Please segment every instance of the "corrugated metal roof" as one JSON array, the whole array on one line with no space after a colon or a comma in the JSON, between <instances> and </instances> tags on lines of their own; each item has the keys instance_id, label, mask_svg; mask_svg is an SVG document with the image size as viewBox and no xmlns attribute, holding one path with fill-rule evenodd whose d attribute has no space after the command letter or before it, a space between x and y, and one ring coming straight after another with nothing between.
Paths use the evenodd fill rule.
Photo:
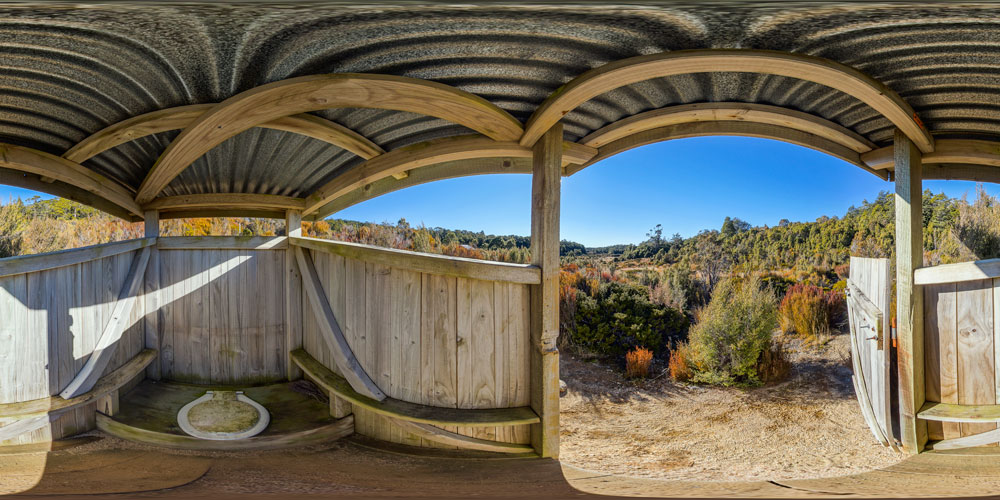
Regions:
<instances>
[{"instance_id":1,"label":"corrugated metal roof","mask_svg":"<svg viewBox=\"0 0 1000 500\"><path fill-rule=\"evenodd\" d=\"M449 6L403 3L369 6L324 3L211 5L183 4L128 5L13 4L0 7L0 140L59 154L102 127L149 111L188 104L217 102L258 85L301 75L341 72L384 73L438 81L482 96L524 121L553 90L586 70L626 57L683 49L706 48L769 49L825 57L855 67L890 86L912 106L935 135L945 137L1000 137L1000 9L995 5L875 5L855 3L660 4L635 2L616 6L526 5ZM835 121L882 145L891 143L892 125L858 100L823 86L782 77L742 73L710 73L661 78L624 87L591 100L564 118L567 139L577 139L608 123L642 111L675 104L716 101L758 102L798 109ZM360 160L328 144L278 131L253 129L231 139L195 163L169 185L164 194L239 192L304 196ZM436 119L400 112L360 109L339 109L317 113L363 134L387 150L434 138L469 133L468 129ZM105 152L84 165L135 189L175 132L147 137Z\"/></svg>"}]
</instances>

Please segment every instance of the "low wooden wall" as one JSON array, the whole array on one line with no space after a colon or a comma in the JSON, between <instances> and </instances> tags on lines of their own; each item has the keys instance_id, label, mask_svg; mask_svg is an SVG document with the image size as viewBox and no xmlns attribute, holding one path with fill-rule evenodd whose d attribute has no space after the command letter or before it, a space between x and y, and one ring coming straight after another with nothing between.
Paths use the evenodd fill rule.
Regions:
<instances>
[{"instance_id":1,"label":"low wooden wall","mask_svg":"<svg viewBox=\"0 0 1000 500\"><path fill-rule=\"evenodd\" d=\"M194 383L243 385L274 382L288 377L288 352L299 337L306 351L331 370L338 371L308 301L302 302L301 280L293 279L296 268L286 238L158 238L0 261L0 404L56 398L87 362L110 316L136 254L151 245L149 261L128 325L104 374L117 369L147 348L151 376ZM388 397L427 406L466 409L518 408L530 405L529 284L540 280L537 268L426 255L329 242L313 242L311 255L334 315L363 368ZM74 408L41 430L29 432L0 444L42 442L93 429L96 403ZM385 417L355 406L355 425L358 433L387 441L436 447L444 445L410 434ZM507 443L529 444L531 425L517 424L494 427L440 427L465 436ZM0 427L13 420L0 418Z\"/></svg>"},{"instance_id":2,"label":"low wooden wall","mask_svg":"<svg viewBox=\"0 0 1000 500\"><path fill-rule=\"evenodd\" d=\"M388 260L384 250L368 250L355 245L339 246L340 255L331 252L336 242L313 246L312 257L335 316L359 362L383 392L392 398L432 406L458 408L505 408L529 405L529 293L527 284L458 276L462 274L502 277L506 267L485 262L468 262L411 253ZM405 432L388 419L354 405L356 433L392 442L435 447L443 446ZM338 374L333 358L321 336L308 301L303 306L303 343L306 351ZM500 427L441 427L467 436L512 443L529 443L529 425ZM388 265L390 261L406 265Z\"/></svg>"},{"instance_id":3,"label":"low wooden wall","mask_svg":"<svg viewBox=\"0 0 1000 500\"><path fill-rule=\"evenodd\" d=\"M961 405L997 405L1000 388L1000 371L996 370L1000 346L1000 325L995 319L1000 310L1000 280L991 276L1000 276L999 261L980 261L917 270L915 281L924 288L924 315L925 391L927 401ZM951 439L978 434L997 428L995 423L942 422L928 421L928 437L932 440Z\"/></svg>"},{"instance_id":4,"label":"low wooden wall","mask_svg":"<svg viewBox=\"0 0 1000 500\"><path fill-rule=\"evenodd\" d=\"M127 242L39 255L0 260L0 404L22 402L57 395L76 375L88 360L108 320L141 242ZM71 435L94 428L95 403L69 410L49 425L0 443L0 445L42 442ZM143 303L139 300L131 314L128 328L119 341L113 358L103 373L113 371L127 362L143 349ZM0 419L0 426L10 423L12 419Z\"/></svg>"},{"instance_id":5,"label":"low wooden wall","mask_svg":"<svg viewBox=\"0 0 1000 500\"><path fill-rule=\"evenodd\" d=\"M287 355L285 340L285 245L272 243L283 239L199 238L160 238L158 246L159 269L158 326L160 342L162 378L202 384L257 384L274 382L285 378Z\"/></svg>"}]
</instances>

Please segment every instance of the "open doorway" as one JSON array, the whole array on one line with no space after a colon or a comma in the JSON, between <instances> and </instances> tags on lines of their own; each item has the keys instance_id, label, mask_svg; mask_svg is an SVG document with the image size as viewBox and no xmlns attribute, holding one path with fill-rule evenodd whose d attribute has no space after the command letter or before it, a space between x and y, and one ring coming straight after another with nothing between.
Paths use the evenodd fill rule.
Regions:
<instances>
[{"instance_id":1,"label":"open doorway","mask_svg":"<svg viewBox=\"0 0 1000 500\"><path fill-rule=\"evenodd\" d=\"M561 377L567 389L561 400L561 461L589 471L634 476L708 481L777 480L839 476L887 467L904 457L876 441L864 418L852 382L852 353L844 291L851 256L892 258L894 230L892 184L834 158L796 146L763 139L711 137L652 144L608 160L563 182L563 238L575 239L632 226L632 240L605 241L563 258L561 299ZM955 199L941 194L926 204L940 234L949 223ZM595 221L590 232L566 218ZM595 204L594 186L601 186L603 197ZM945 239L930 239L931 250Z\"/></svg>"}]
</instances>

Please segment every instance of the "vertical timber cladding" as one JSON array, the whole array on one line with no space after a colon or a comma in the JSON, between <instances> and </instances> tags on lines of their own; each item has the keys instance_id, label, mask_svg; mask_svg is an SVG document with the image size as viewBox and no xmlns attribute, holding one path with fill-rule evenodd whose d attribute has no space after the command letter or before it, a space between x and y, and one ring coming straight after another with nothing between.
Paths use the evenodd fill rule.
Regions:
<instances>
[{"instance_id":1,"label":"vertical timber cladding","mask_svg":"<svg viewBox=\"0 0 1000 500\"><path fill-rule=\"evenodd\" d=\"M996 348L1000 346L996 322L997 302L1000 298L1000 279L980 280L929 285L925 287L925 383L927 401L966 405L991 405L997 403L996 361ZM928 421L928 438L935 440L950 439L969 436L996 429L996 424L984 424Z\"/></svg>"},{"instance_id":2,"label":"vertical timber cladding","mask_svg":"<svg viewBox=\"0 0 1000 500\"><path fill-rule=\"evenodd\" d=\"M227 249L178 249L160 248L160 313L159 320L161 351L161 375L164 379L203 384L252 384L267 383L285 379L287 362L285 326L285 250Z\"/></svg>"},{"instance_id":3,"label":"vertical timber cladding","mask_svg":"<svg viewBox=\"0 0 1000 500\"><path fill-rule=\"evenodd\" d=\"M334 314L352 350L367 373L389 397L424 405L457 408L499 408L527 406L529 402L529 298L528 285L452 277L377 264L314 250L311 255ZM386 441L426 447L448 447L405 432L384 417L354 405L355 429L358 433ZM306 351L326 366L342 376L320 334L310 303L303 301L303 343ZM441 427L446 430L476 438L522 444L530 442L529 425L500 427Z\"/></svg>"},{"instance_id":4,"label":"vertical timber cladding","mask_svg":"<svg viewBox=\"0 0 1000 500\"><path fill-rule=\"evenodd\" d=\"M105 326L111 318L113 308L136 255L141 249L75 264L38 271L0 277L0 399L0 403L22 402L57 395L76 375L88 360ZM6 445L46 442L93 429L97 402L67 411L49 425L0 443ZM144 301L138 300L132 310L127 328L120 339L113 357L103 373L108 373L122 366L142 350L144 345ZM0 419L0 427L12 421Z\"/></svg>"}]
</instances>

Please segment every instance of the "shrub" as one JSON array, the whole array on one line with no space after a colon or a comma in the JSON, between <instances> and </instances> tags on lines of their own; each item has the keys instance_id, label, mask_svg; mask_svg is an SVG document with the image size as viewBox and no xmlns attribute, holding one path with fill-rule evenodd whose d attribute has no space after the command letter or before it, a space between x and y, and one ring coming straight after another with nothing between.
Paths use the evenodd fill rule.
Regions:
<instances>
[{"instance_id":1,"label":"shrub","mask_svg":"<svg viewBox=\"0 0 1000 500\"><path fill-rule=\"evenodd\" d=\"M675 381L680 382L685 382L690 380L694 375L690 366L690 349L687 343L679 343L671 350L668 365L671 378Z\"/></svg>"},{"instance_id":2,"label":"shrub","mask_svg":"<svg viewBox=\"0 0 1000 500\"><path fill-rule=\"evenodd\" d=\"M695 371L694 381L721 385L756 386L763 382L758 371L761 354L771 348L772 335L778 324L776 299L770 288L762 288L759 277L753 277L738 283L731 279L724 279L718 284L708 305L700 314L701 321L692 328L689 342Z\"/></svg>"},{"instance_id":3,"label":"shrub","mask_svg":"<svg viewBox=\"0 0 1000 500\"><path fill-rule=\"evenodd\" d=\"M649 375L649 371L653 356L652 351L642 347L637 347L626 354L626 376L632 378L645 378Z\"/></svg>"},{"instance_id":4,"label":"shrub","mask_svg":"<svg viewBox=\"0 0 1000 500\"><path fill-rule=\"evenodd\" d=\"M572 343L599 355L611 358L621 362L628 351L640 346L649 349L656 357L665 354L667 343L681 339L687 328L687 319L682 313L670 308L651 303L648 290L630 284L617 281L601 282L597 288L591 290L592 295L577 290L576 299L576 314L573 322L575 328L568 333Z\"/></svg>"},{"instance_id":5,"label":"shrub","mask_svg":"<svg viewBox=\"0 0 1000 500\"><path fill-rule=\"evenodd\" d=\"M814 285L798 284L790 288L784 297L779 308L781 328L786 333L794 332L805 339L814 339L819 335L829 333L835 326L842 316L845 305L845 300L842 293L835 290L825 291Z\"/></svg>"}]
</instances>

